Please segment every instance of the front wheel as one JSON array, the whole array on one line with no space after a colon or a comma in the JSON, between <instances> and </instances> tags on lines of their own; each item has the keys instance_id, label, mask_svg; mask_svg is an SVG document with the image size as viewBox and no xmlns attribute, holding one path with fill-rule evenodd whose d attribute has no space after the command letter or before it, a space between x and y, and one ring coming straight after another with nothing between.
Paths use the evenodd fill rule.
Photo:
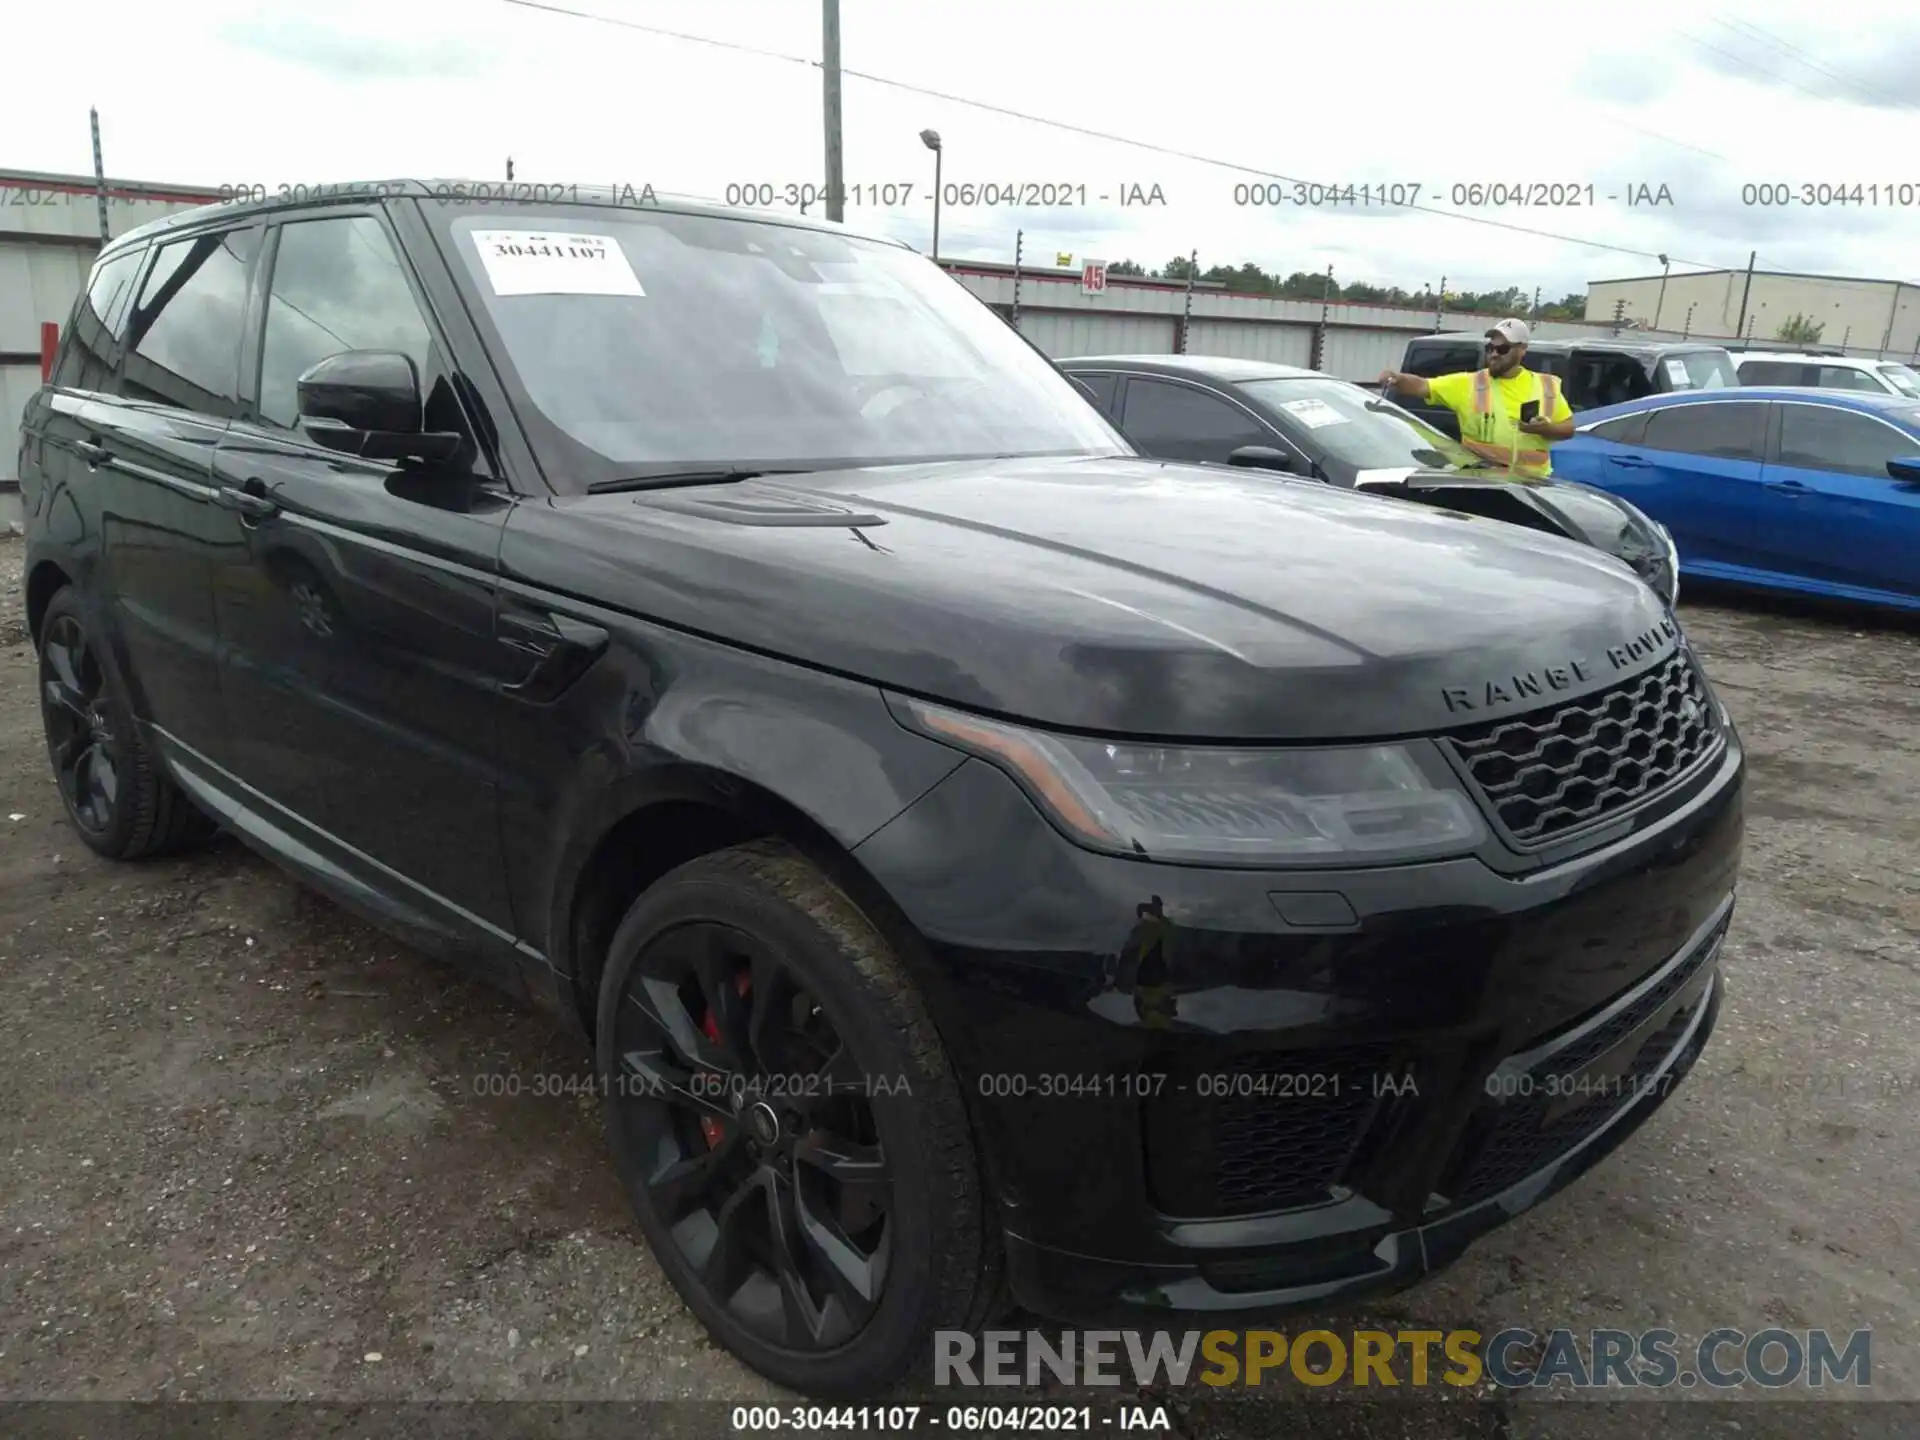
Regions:
<instances>
[{"instance_id":1,"label":"front wheel","mask_svg":"<svg viewBox=\"0 0 1920 1440\"><path fill-rule=\"evenodd\" d=\"M931 1355L935 1330L969 1328L979 1302L995 1285L976 1158L961 1092L917 990L871 922L815 867L785 846L759 842L699 858L669 874L635 901L613 938L598 1000L598 1065L615 1157L641 1229L680 1295L721 1343L766 1377L803 1393L829 1398L873 1394Z\"/></svg>"}]
</instances>

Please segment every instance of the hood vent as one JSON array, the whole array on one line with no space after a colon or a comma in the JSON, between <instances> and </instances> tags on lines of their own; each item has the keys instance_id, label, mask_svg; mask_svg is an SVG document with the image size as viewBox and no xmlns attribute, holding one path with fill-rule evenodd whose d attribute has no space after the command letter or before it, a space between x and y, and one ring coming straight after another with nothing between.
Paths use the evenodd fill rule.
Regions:
<instances>
[{"instance_id":1,"label":"hood vent","mask_svg":"<svg viewBox=\"0 0 1920 1440\"><path fill-rule=\"evenodd\" d=\"M767 527L863 528L887 524L882 516L799 495L766 494L746 497L735 495L700 496L685 494L650 494L637 498L635 503L700 518L744 526Z\"/></svg>"}]
</instances>

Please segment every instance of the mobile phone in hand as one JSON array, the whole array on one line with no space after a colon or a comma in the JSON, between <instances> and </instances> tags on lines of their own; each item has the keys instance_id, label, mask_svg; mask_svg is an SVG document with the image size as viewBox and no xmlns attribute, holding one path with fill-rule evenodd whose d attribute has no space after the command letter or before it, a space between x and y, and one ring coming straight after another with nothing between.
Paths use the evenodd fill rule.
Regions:
<instances>
[{"instance_id":1,"label":"mobile phone in hand","mask_svg":"<svg viewBox=\"0 0 1920 1440\"><path fill-rule=\"evenodd\" d=\"M1540 402L1536 400L1530 400L1522 403L1519 414L1521 424L1534 422L1539 417Z\"/></svg>"}]
</instances>

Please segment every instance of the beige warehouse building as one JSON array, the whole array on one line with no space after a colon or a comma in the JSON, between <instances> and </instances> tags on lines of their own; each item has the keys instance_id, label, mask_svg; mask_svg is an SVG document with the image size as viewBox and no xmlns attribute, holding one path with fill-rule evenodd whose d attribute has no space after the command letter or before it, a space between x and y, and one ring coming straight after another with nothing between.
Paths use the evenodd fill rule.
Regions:
<instances>
[{"instance_id":1,"label":"beige warehouse building","mask_svg":"<svg viewBox=\"0 0 1920 1440\"><path fill-rule=\"evenodd\" d=\"M1745 270L1718 270L1661 276L1657 274L1589 283L1586 320L1612 322L1619 301L1624 319L1648 328L1705 337L1774 342L1782 325L1797 314L1824 326L1819 342L1823 346L1843 346L1854 354L1907 358L1920 353L1920 286L1904 282L1754 270L1750 284Z\"/></svg>"}]
</instances>

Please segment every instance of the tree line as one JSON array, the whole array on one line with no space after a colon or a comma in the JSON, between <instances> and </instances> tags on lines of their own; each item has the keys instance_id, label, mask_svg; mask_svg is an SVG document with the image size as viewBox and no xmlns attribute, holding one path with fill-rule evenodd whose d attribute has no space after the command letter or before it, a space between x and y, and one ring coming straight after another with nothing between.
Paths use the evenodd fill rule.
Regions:
<instances>
[{"instance_id":1,"label":"tree line","mask_svg":"<svg viewBox=\"0 0 1920 1440\"><path fill-rule=\"evenodd\" d=\"M1216 265L1199 271L1195 281L1217 282L1236 292L1304 300L1335 300L1436 309L1441 299L1431 285L1414 290L1355 282L1330 284L1326 273L1295 272L1283 277L1248 262L1234 267ZM1447 290L1445 302L1447 309L1464 312L1530 314L1534 295L1516 286L1501 290L1480 292ZM1107 265L1108 275L1187 281L1192 265L1188 257L1178 257L1151 271L1131 259ZM1586 318L1586 295L1574 292L1549 303L1543 299L1535 319L1575 322Z\"/></svg>"}]
</instances>

